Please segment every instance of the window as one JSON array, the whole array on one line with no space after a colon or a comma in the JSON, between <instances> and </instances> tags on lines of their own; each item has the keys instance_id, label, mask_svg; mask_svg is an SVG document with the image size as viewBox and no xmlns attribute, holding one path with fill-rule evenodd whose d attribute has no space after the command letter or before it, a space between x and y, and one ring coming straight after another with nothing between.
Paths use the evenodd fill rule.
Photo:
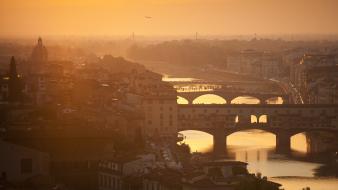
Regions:
<instances>
[{"instance_id":1,"label":"window","mask_svg":"<svg viewBox=\"0 0 338 190\"><path fill-rule=\"evenodd\" d=\"M21 173L32 173L32 159L21 159Z\"/></svg>"}]
</instances>

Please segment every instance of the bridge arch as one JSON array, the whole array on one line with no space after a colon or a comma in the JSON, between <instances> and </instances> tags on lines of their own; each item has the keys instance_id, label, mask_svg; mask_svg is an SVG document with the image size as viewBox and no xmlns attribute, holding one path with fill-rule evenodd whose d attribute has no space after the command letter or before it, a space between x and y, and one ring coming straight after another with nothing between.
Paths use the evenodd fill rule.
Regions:
<instances>
[{"instance_id":1,"label":"bridge arch","mask_svg":"<svg viewBox=\"0 0 338 190\"><path fill-rule=\"evenodd\" d=\"M336 136L337 134L329 130L321 129L313 129L311 130L305 130L297 133L293 133L291 137L291 148L294 149L299 152L310 154L323 152L330 151L335 151L338 143Z\"/></svg>"},{"instance_id":2,"label":"bridge arch","mask_svg":"<svg viewBox=\"0 0 338 190\"><path fill-rule=\"evenodd\" d=\"M186 98L179 96L177 96L177 104L189 104L190 103L189 100L186 99Z\"/></svg>"},{"instance_id":3,"label":"bridge arch","mask_svg":"<svg viewBox=\"0 0 338 190\"><path fill-rule=\"evenodd\" d=\"M228 101L232 104L260 104L262 102L259 98L252 96L244 95L240 95L242 96L238 96L234 98Z\"/></svg>"},{"instance_id":4,"label":"bridge arch","mask_svg":"<svg viewBox=\"0 0 338 190\"><path fill-rule=\"evenodd\" d=\"M308 149L307 139L306 134L305 132L301 132L293 134L292 135L290 138L290 142L291 150L303 153L307 153Z\"/></svg>"},{"instance_id":5,"label":"bridge arch","mask_svg":"<svg viewBox=\"0 0 338 190\"><path fill-rule=\"evenodd\" d=\"M262 116L261 114L258 118L258 123L268 123L268 115L264 114Z\"/></svg>"},{"instance_id":6,"label":"bridge arch","mask_svg":"<svg viewBox=\"0 0 338 190\"><path fill-rule=\"evenodd\" d=\"M251 116L250 120L251 118L251 123L258 123L259 122L259 118L255 115L251 115L250 118Z\"/></svg>"},{"instance_id":7,"label":"bridge arch","mask_svg":"<svg viewBox=\"0 0 338 190\"><path fill-rule=\"evenodd\" d=\"M202 130L182 130L178 133L180 133L184 135L184 139L183 142L189 145L191 153L192 152L200 152L205 153L203 152L208 152L212 151L212 148L214 143L213 134L212 136L211 132Z\"/></svg>"},{"instance_id":8,"label":"bridge arch","mask_svg":"<svg viewBox=\"0 0 338 190\"><path fill-rule=\"evenodd\" d=\"M234 146L254 146L258 145L271 147L275 147L276 145L276 134L270 131L263 129L247 129L238 131L232 133L227 136L227 145ZM259 137L257 137L257 133L261 133ZM261 137L263 136L264 138Z\"/></svg>"},{"instance_id":9,"label":"bridge arch","mask_svg":"<svg viewBox=\"0 0 338 190\"><path fill-rule=\"evenodd\" d=\"M279 96L274 96L276 97L270 97L267 99L265 101L266 104L283 104L284 102L285 101L283 97Z\"/></svg>"},{"instance_id":10,"label":"bridge arch","mask_svg":"<svg viewBox=\"0 0 338 190\"><path fill-rule=\"evenodd\" d=\"M207 93L202 95L201 95L193 99L192 103L195 104L226 104L227 102L227 100L223 97L220 95L212 93Z\"/></svg>"}]
</instances>

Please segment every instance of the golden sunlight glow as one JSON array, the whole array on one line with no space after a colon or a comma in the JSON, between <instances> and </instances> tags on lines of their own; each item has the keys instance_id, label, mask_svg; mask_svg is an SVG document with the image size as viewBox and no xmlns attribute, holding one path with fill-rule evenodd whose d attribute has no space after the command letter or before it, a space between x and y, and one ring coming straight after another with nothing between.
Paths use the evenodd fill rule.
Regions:
<instances>
[{"instance_id":1,"label":"golden sunlight glow","mask_svg":"<svg viewBox=\"0 0 338 190\"><path fill-rule=\"evenodd\" d=\"M274 147L276 143L276 139L275 135L271 133L267 133L259 130L248 130L250 131L245 131L237 132L232 134L227 137L227 144L231 146L236 146L255 147L260 147L270 148ZM259 134L259 138L256 138L257 134Z\"/></svg>"},{"instance_id":2,"label":"golden sunlight glow","mask_svg":"<svg viewBox=\"0 0 338 190\"><path fill-rule=\"evenodd\" d=\"M193 104L226 104L226 100L225 100L221 97L217 95L209 94L205 94L207 95L203 95L197 98L193 101Z\"/></svg>"},{"instance_id":3,"label":"golden sunlight glow","mask_svg":"<svg viewBox=\"0 0 338 190\"><path fill-rule=\"evenodd\" d=\"M301 134L297 134L291 137L291 149L299 152L306 153L307 151L306 135L303 133L299 133Z\"/></svg>"},{"instance_id":4,"label":"golden sunlight glow","mask_svg":"<svg viewBox=\"0 0 338 190\"><path fill-rule=\"evenodd\" d=\"M211 150L212 150L213 139L212 135L209 134L204 132L191 130L188 130L186 131L179 132L182 134L187 137L186 138L184 141L184 142L190 146L191 153L192 152L208 152Z\"/></svg>"},{"instance_id":5,"label":"golden sunlight glow","mask_svg":"<svg viewBox=\"0 0 338 190\"><path fill-rule=\"evenodd\" d=\"M231 103L232 104L259 104L260 102L257 98L246 96L241 96L239 97L238 97L232 100Z\"/></svg>"},{"instance_id":6,"label":"golden sunlight glow","mask_svg":"<svg viewBox=\"0 0 338 190\"><path fill-rule=\"evenodd\" d=\"M203 0L0 0L0 35L11 35L14 31L18 35L51 35L55 34L60 35L129 35L133 32L142 35L193 35L196 31L204 35L214 34L237 35L259 33L263 34L308 33L338 33L338 26L334 18L338 18L338 13L336 9L338 1L334 0L285 0L281 1L261 0L214 0L210 3ZM151 19L144 18L150 16Z\"/></svg>"},{"instance_id":7,"label":"golden sunlight glow","mask_svg":"<svg viewBox=\"0 0 338 190\"><path fill-rule=\"evenodd\" d=\"M185 98L178 96L177 101L178 104L189 104L188 100L185 99Z\"/></svg>"}]
</instances>

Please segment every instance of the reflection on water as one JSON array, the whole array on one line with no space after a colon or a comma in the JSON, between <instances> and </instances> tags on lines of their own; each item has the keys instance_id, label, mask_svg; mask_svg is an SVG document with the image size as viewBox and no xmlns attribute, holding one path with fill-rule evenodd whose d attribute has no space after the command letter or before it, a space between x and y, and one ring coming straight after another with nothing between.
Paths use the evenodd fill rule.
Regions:
<instances>
[{"instance_id":1,"label":"reflection on water","mask_svg":"<svg viewBox=\"0 0 338 190\"><path fill-rule=\"evenodd\" d=\"M271 180L283 184L284 190L300 190L307 186L311 187L311 190L337 190L338 184L338 179L314 178L313 170L321 165L314 163L294 160L282 155L275 154L274 152L276 141L275 135L270 133L259 130L251 130L249 131L245 131L237 132L227 137L228 156L232 159L247 162L249 163L248 168L251 173L255 173L259 172L266 176L270 177ZM182 134L186 136L185 143L189 144L192 152L198 151L204 153L212 151L213 139L211 135L203 132L195 131L183 131ZM305 153L307 149L306 138L305 134L302 133L292 136L291 141L291 149L296 151ZM224 103L224 101L214 96L208 95L205 97L194 101L194 103ZM240 97L233 100L232 103L247 103L254 104L259 102L257 99L249 97ZM251 122L266 122L266 116L259 118L255 116L251 116ZM267 100L269 104L280 104L283 102L281 98ZM301 178L297 177L277 178L271 178L276 176L300 176ZM177 103L181 103L179 99Z\"/></svg>"},{"instance_id":2,"label":"reflection on water","mask_svg":"<svg viewBox=\"0 0 338 190\"><path fill-rule=\"evenodd\" d=\"M162 81L173 82L177 81L184 82L196 81L200 79L192 78L180 78L170 77L169 75L165 75L162 77Z\"/></svg>"},{"instance_id":3,"label":"reflection on water","mask_svg":"<svg viewBox=\"0 0 338 190\"><path fill-rule=\"evenodd\" d=\"M255 148L249 149L251 148L237 147L230 147L230 153L234 154L234 159L239 161L248 162L248 170L252 173L261 173L270 177L277 176L300 176L313 177L313 169L319 166L319 164L309 163L292 160L288 159L281 155L273 155L273 149L263 148ZM292 169L297 167L297 170Z\"/></svg>"},{"instance_id":4,"label":"reflection on water","mask_svg":"<svg viewBox=\"0 0 338 190\"><path fill-rule=\"evenodd\" d=\"M255 173L260 172L270 177L277 176L305 176L309 177L313 176L313 169L319 166L319 164L310 163L292 160L291 160L285 156L274 154L275 142L276 144L275 135L258 130L251 130L249 131L237 132L227 137L228 153L232 159L240 161L248 162L249 164L248 168L250 172ZM182 134L186 136L185 143L189 144L192 152L200 152L204 153L212 151L213 139L211 135L203 132L195 131L183 131ZM305 137L301 135L300 135L293 140L302 146L306 146ZM297 167L297 171L293 169Z\"/></svg>"},{"instance_id":5,"label":"reflection on water","mask_svg":"<svg viewBox=\"0 0 338 190\"><path fill-rule=\"evenodd\" d=\"M284 190L300 190L307 186L311 187L311 190L335 190L338 185L338 180L333 178L332 179L324 178L314 178L313 170L321 165L314 163L294 160L282 155L274 154L275 142L275 136L272 134L258 130L253 130L249 131L237 132L227 137L228 154L231 160L243 161L249 163L248 170L252 173L261 173L265 176L267 176L273 181L283 184ZM182 134L187 138L183 141L190 146L192 152L200 152L204 153L212 151L213 139L211 135L203 132L195 131L183 131ZM306 150L306 140L304 134L299 134L292 137L292 149L305 152ZM287 177L288 178L273 178L277 176ZM290 176L299 176L303 178L295 177L288 177Z\"/></svg>"}]
</instances>

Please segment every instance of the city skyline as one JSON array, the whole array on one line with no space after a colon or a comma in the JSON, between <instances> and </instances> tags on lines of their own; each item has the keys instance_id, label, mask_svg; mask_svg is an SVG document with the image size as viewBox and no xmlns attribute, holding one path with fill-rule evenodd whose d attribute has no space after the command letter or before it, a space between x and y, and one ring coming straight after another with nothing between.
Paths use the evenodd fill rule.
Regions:
<instances>
[{"instance_id":1,"label":"city skyline","mask_svg":"<svg viewBox=\"0 0 338 190\"><path fill-rule=\"evenodd\" d=\"M0 189L27 190L198 190L206 189L229 190L337 190L338 180L338 28L336 21L338 14L338 0L118 0L0 0Z\"/></svg>"}]
</instances>

